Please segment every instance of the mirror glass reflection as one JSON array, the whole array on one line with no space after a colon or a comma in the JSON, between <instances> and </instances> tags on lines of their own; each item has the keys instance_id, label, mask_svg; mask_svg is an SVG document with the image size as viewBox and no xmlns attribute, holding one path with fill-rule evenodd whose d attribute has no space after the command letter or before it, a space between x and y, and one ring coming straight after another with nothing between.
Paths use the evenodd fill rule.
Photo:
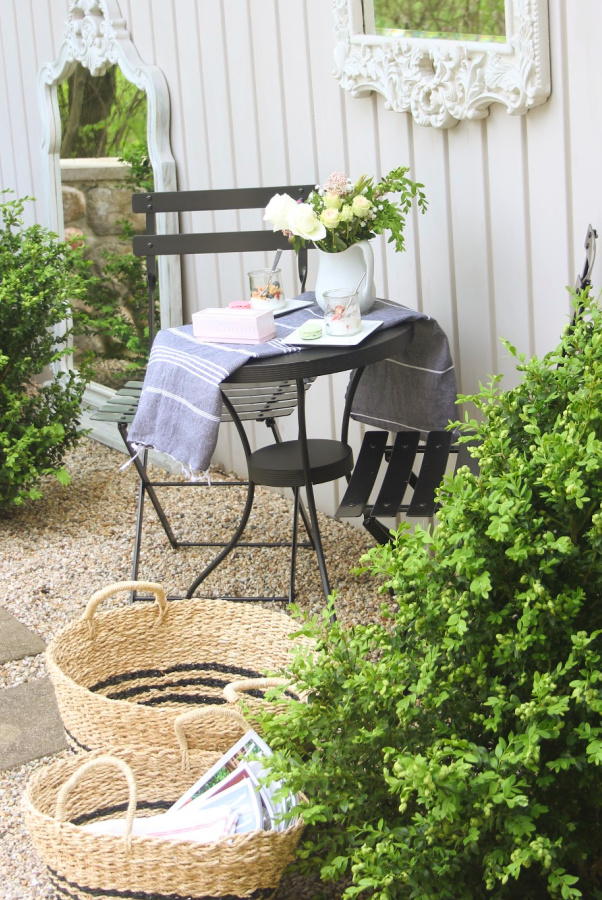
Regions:
<instances>
[{"instance_id":1,"label":"mirror glass reflection","mask_svg":"<svg viewBox=\"0 0 602 900\"><path fill-rule=\"evenodd\" d=\"M364 0L364 4L373 3L375 27L376 33L389 36L502 42L506 42L505 0Z\"/></svg>"},{"instance_id":2,"label":"mirror glass reflection","mask_svg":"<svg viewBox=\"0 0 602 900\"><path fill-rule=\"evenodd\" d=\"M95 76L78 62L68 78L57 85L61 125L61 167L63 216L66 240L81 249L90 266L94 278L83 301L74 301L72 311L74 334L74 363L79 368L85 359L91 367L93 382L114 389L142 376L147 357L148 333L148 306L144 261L131 253L132 234L144 230L144 218L131 212L132 191L153 190L153 174L148 157L146 139L148 110L146 93L128 81L116 64L103 74Z\"/></svg>"}]
</instances>

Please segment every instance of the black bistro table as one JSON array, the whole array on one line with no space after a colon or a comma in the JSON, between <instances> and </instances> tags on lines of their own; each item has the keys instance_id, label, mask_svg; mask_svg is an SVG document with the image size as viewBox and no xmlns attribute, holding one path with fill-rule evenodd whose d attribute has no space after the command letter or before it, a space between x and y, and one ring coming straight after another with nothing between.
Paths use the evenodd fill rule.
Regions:
<instances>
[{"instance_id":1,"label":"black bistro table","mask_svg":"<svg viewBox=\"0 0 602 900\"><path fill-rule=\"evenodd\" d=\"M347 443L349 421L354 394L360 379L366 367L403 351L411 343L413 335L413 323L409 321L402 324L376 330L358 345L337 347L329 346L305 347L296 352L266 358L249 360L226 379L224 384L256 384L288 380L296 382L297 394L298 436L305 478L304 486L323 592L327 602L331 592L319 529L312 482L311 482L305 407L305 379L347 371L352 372L341 425L341 441ZM252 505L252 494L251 499L231 540L192 583L185 597L192 597L199 585L236 546L246 525ZM234 410L229 409L239 433L244 435L244 429Z\"/></svg>"}]
</instances>

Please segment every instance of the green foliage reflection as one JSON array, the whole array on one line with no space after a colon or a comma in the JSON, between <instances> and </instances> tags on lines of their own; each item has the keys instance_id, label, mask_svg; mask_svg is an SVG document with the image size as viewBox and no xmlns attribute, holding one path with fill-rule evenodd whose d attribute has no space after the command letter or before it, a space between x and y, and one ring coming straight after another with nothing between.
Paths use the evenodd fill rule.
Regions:
<instances>
[{"instance_id":1,"label":"green foliage reflection","mask_svg":"<svg viewBox=\"0 0 602 900\"><path fill-rule=\"evenodd\" d=\"M406 31L411 33L424 32L432 36L476 38L481 36L494 37L505 37L505 0L374 0L375 19L377 32L393 29Z\"/></svg>"}]
</instances>

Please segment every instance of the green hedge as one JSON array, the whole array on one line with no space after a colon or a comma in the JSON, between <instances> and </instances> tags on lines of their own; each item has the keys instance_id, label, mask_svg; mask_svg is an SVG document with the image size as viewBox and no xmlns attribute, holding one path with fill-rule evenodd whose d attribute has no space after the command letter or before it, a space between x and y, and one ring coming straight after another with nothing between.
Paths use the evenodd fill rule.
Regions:
<instances>
[{"instance_id":1,"label":"green hedge","mask_svg":"<svg viewBox=\"0 0 602 900\"><path fill-rule=\"evenodd\" d=\"M81 435L78 426L81 400L86 381L85 364L78 373L63 374L43 386L39 381L46 368L69 353L69 327L59 339L54 334L53 328L69 318L71 300L83 296L88 279L87 268L79 252L40 225L24 226L22 217L26 200L6 199L0 205L0 509L22 504L26 498L36 499L41 496L40 482L43 476L53 474L64 483L68 483L69 477L62 464L65 452L77 443Z\"/></svg>"},{"instance_id":2,"label":"green hedge","mask_svg":"<svg viewBox=\"0 0 602 900\"><path fill-rule=\"evenodd\" d=\"M308 703L291 702L283 715L265 714L262 726L266 740L276 751L273 772L309 798L303 814L309 826L302 854L304 867L319 868L326 879L352 878L345 897L408 898L415 900L482 900L602 897L600 822L602 803L602 679L600 670L602 611L602 316L597 302L586 295L573 328L567 328L557 349L541 359L517 359L522 381L514 390L501 391L498 378L470 399L480 415L463 425L477 432L480 477L463 468L441 488L439 523L433 531L400 527L392 545L373 548L361 562L391 593L388 617L380 623L347 629L327 621L307 623L302 630L319 641L316 657L301 652L290 674L308 694Z\"/></svg>"}]
</instances>

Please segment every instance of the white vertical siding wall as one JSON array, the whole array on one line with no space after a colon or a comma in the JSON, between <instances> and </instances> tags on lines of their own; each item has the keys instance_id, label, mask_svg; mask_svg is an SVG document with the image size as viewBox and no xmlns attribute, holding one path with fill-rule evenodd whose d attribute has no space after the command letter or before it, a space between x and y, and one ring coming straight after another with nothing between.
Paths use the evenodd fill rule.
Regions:
<instances>
[{"instance_id":1,"label":"white vertical siding wall","mask_svg":"<svg viewBox=\"0 0 602 900\"><path fill-rule=\"evenodd\" d=\"M351 99L332 77L331 7L326 0L121 0L121 9L142 59L163 69L169 87L172 106L172 146L181 190L324 180L335 168L356 176L364 171L383 174L396 165L411 165L411 175L425 184L430 205L427 216L411 215L407 229L407 254L397 255L381 240L376 245L377 291L437 317L450 338L461 392L470 392L491 373L503 372L509 385L515 382L514 368L499 340L502 335L527 354L542 353L554 346L569 310L566 290L582 265L585 226L602 227L602 170L597 159L602 137L602 4L597 0L549 0L553 96L526 116L513 118L494 105L487 120L461 123L449 132L417 127L409 116L386 111L380 96ZM2 0L0 27L0 187L42 198L41 132L36 93L37 69L57 54L67 13L67 0ZM245 271L258 261L248 257L234 260L185 260L185 320L198 307L231 300L245 288ZM346 377L342 375L314 384L308 396L310 428L335 436L341 413ZM236 445L224 432L217 454L232 469L243 467ZM332 512L338 500L337 488L322 486L317 497L322 508ZM284 424L285 437L295 435L293 419ZM39 202L33 213L43 222L44 206ZM292 259L287 270L290 289L294 278ZM358 442L362 429L354 425L352 440ZM228 228L229 216L217 223Z\"/></svg>"}]
</instances>

